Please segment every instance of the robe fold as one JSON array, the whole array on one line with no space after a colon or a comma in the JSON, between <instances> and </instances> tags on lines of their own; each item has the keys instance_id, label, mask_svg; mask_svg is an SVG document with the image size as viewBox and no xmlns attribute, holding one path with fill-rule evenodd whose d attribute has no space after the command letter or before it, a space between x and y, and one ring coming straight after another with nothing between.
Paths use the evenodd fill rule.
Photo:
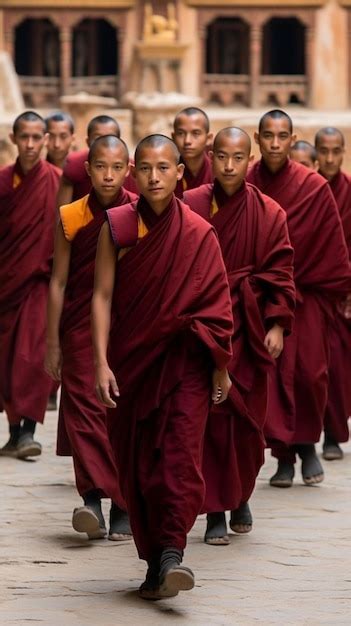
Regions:
<instances>
[{"instance_id":1,"label":"robe fold","mask_svg":"<svg viewBox=\"0 0 351 626\"><path fill-rule=\"evenodd\" d=\"M62 369L62 390L59 417L57 451L59 455L72 455L74 464L77 489L81 496L92 490L98 489L103 497L108 497L121 507L125 507L119 488L117 469L108 436L106 418L106 410L97 399L95 392L95 378L90 319L90 308L93 291L96 248L99 234L106 215L106 210L99 203L93 190L89 195L75 202L60 208L61 220L66 237L71 241L71 258L60 330L60 340L63 360ZM112 206L118 206L135 200L137 197L122 188ZM75 229L72 233L72 223Z\"/></svg>"},{"instance_id":2,"label":"robe fold","mask_svg":"<svg viewBox=\"0 0 351 626\"><path fill-rule=\"evenodd\" d=\"M134 537L140 557L148 561L166 547L185 548L186 538L202 506L205 490L201 468L204 432L211 396L211 374L214 367L223 369L230 360L233 325L230 297L225 269L216 236L210 225L174 197L169 206L158 218L142 197L138 203L107 211L113 241L118 249L129 249L117 263L109 355L109 362L116 376L120 392L117 409L108 412L111 437L121 478L122 492L126 499ZM142 219L149 231L137 244L138 219Z\"/></svg>"},{"instance_id":3,"label":"robe fold","mask_svg":"<svg viewBox=\"0 0 351 626\"><path fill-rule=\"evenodd\" d=\"M211 161L207 153L204 153L204 160L202 165L195 177L183 161L185 167L183 177L177 184L175 194L178 198L182 199L185 191L193 189L198 187L204 184L208 184L213 182L213 177L212 166Z\"/></svg>"},{"instance_id":4,"label":"robe fold","mask_svg":"<svg viewBox=\"0 0 351 626\"><path fill-rule=\"evenodd\" d=\"M73 186L73 192L72 201L80 199L91 192L91 179L88 175L85 168L85 163L88 159L89 149L84 149L79 151L69 153L63 170L63 178ZM125 179L123 186L125 190L140 195L134 179L130 173Z\"/></svg>"},{"instance_id":5,"label":"robe fold","mask_svg":"<svg viewBox=\"0 0 351 626\"><path fill-rule=\"evenodd\" d=\"M294 251L294 274L297 292L297 302L294 329L285 342L285 347L271 380L266 430L266 437L271 443L280 442L284 444L312 443L319 442L327 400L329 355L328 326L334 315L335 302L346 295L350 289L351 277L348 255L339 215L336 204L327 181L315 172L289 159L278 173L272 174L261 159L249 171L247 180L278 202L287 213L289 234Z\"/></svg>"},{"instance_id":6,"label":"robe fold","mask_svg":"<svg viewBox=\"0 0 351 626\"><path fill-rule=\"evenodd\" d=\"M206 485L206 496L203 512L216 512L235 509L249 500L259 471L264 461L265 442L263 432L267 409L268 391L268 372L275 365L264 345L265 334L275 323L279 323L287 334L291 333L295 303L295 291L293 277L293 251L289 240L285 213L277 203L260 192L250 184L245 184L231 197L227 196L216 180L214 185L205 185L184 194L184 201L192 210L206 218L216 229L228 275L234 320L234 333L232 339L232 358L228 367L233 384L227 401L211 408L205 437L203 468Z\"/></svg>"},{"instance_id":7,"label":"robe fold","mask_svg":"<svg viewBox=\"0 0 351 626\"><path fill-rule=\"evenodd\" d=\"M351 414L351 320L347 320L337 309L335 318L331 323L329 328L330 350L329 381L329 392L324 425L326 433L338 442L346 442L349 438L348 418ZM345 173L340 171L330 182L330 186L338 207L350 258L351 258L351 178Z\"/></svg>"},{"instance_id":8,"label":"robe fold","mask_svg":"<svg viewBox=\"0 0 351 626\"><path fill-rule=\"evenodd\" d=\"M46 322L46 306L54 243L55 206L60 174L60 170L41 159L25 176L21 171L19 162L0 171L0 363L0 397L11 424L19 424L22 417L27 417L37 422L43 422L52 383L44 370Z\"/></svg>"}]
</instances>

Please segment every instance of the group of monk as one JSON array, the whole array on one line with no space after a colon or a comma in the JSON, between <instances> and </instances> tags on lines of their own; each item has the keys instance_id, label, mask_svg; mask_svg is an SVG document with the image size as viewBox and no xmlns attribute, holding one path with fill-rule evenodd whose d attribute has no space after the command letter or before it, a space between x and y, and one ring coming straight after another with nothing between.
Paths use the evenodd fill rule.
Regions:
<instances>
[{"instance_id":1,"label":"group of monk","mask_svg":"<svg viewBox=\"0 0 351 626\"><path fill-rule=\"evenodd\" d=\"M77 489L83 504L73 510L72 527L90 538L123 541L133 538L140 558L147 562L146 577L138 592L142 598L156 601L195 587L194 572L182 564L187 537L199 513L207 513L206 545L229 545L228 526L235 533L249 533L253 524L249 503L267 446L277 460L277 470L270 480L271 487L292 487L297 455L301 460L302 481L308 486L322 482L325 474L315 448L324 430L323 455L325 460L342 459L340 443L348 441L348 417L351 411L351 178L341 170L345 148L342 131L330 126L318 131L314 145L295 139L291 117L279 108L263 114L254 137L262 157L253 163L250 137L242 128L226 127L213 138L207 113L193 106L176 114L172 138L156 133L139 141L132 160L116 119L103 115L93 118L87 128L87 150L73 151L74 123L66 113L57 112L44 119L34 111L26 111L15 119L11 139L19 151L16 163L0 171L0 402L9 422L10 439L0 450L0 455L24 460L41 454L41 445L35 438L36 423L42 423L49 402L61 384L56 454L72 456ZM108 528L101 507L102 497L111 500Z\"/></svg>"}]
</instances>

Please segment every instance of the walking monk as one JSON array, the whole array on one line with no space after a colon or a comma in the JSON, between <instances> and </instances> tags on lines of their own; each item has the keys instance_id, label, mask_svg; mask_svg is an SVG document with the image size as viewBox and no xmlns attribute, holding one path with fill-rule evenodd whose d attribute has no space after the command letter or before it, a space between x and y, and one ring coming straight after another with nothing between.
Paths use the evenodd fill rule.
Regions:
<instances>
[{"instance_id":1,"label":"walking monk","mask_svg":"<svg viewBox=\"0 0 351 626\"><path fill-rule=\"evenodd\" d=\"M252 518L248 503L260 468L264 461L265 444L263 430L267 407L268 371L283 349L284 335L291 332L295 302L295 291L293 277L293 251L289 241L285 213L278 204L245 181L251 153L250 137L241 129L232 127L221 130L216 136L212 153L214 184L205 185L184 194L184 202L212 224L216 229L228 275L235 323L232 341L232 358L228 369L233 382L227 402L211 409L206 431L203 468L206 485L206 497L203 510L208 513L205 542L214 545L229 544L225 512L231 510L230 526L233 531L241 533L249 532L252 527Z\"/></svg>"},{"instance_id":2,"label":"walking monk","mask_svg":"<svg viewBox=\"0 0 351 626\"><path fill-rule=\"evenodd\" d=\"M120 128L118 122L112 117L105 115L100 115L93 118L88 124L86 141L88 148L70 154L67 159L64 167L57 200L57 206L59 207L81 198L90 192L91 188L91 180L87 173L85 165L88 157L89 148L92 144L94 140L101 136L112 135L120 138ZM138 193L132 178L127 176L124 187L129 190Z\"/></svg>"},{"instance_id":3,"label":"walking monk","mask_svg":"<svg viewBox=\"0 0 351 626\"><path fill-rule=\"evenodd\" d=\"M77 489L84 502L84 506L74 510L72 523L75 530L88 533L89 538L97 538L106 536L106 529L101 507L101 497L111 498L109 539L124 539L130 532L127 515L121 509L122 500L119 489L117 472L107 432L106 411L96 397L94 390L94 365L90 326L90 305L93 291L96 248L98 236L108 208L136 200L137 196L125 191L122 186L129 169L128 151L124 142L114 136L104 136L95 140L90 149L86 167L92 183L92 191L81 199L60 208L60 220L56 237L53 272L49 290L46 370L55 381L62 381L58 442L58 454L72 454L73 458ZM67 435L71 447L66 451L66 439Z\"/></svg>"},{"instance_id":4,"label":"walking monk","mask_svg":"<svg viewBox=\"0 0 351 626\"><path fill-rule=\"evenodd\" d=\"M341 301L335 313L335 317L329 328L330 348L329 383L329 394L324 423L325 437L323 445L323 458L327 460L341 459L344 454L338 443L348 441L349 435L348 418L351 413L351 302L351 291L345 304ZM351 257L351 178L341 170L345 149L344 135L335 127L326 127L317 132L315 142L319 165L319 173L328 180L339 210L349 254Z\"/></svg>"},{"instance_id":5,"label":"walking monk","mask_svg":"<svg viewBox=\"0 0 351 626\"><path fill-rule=\"evenodd\" d=\"M133 534L140 558L148 562L148 572L139 593L143 598L158 599L177 595L179 591L194 588L194 573L181 565L187 535L194 523L203 503L205 488L201 467L204 432L211 398L216 403L225 401L231 384L226 367L230 359L233 327L231 304L226 273L217 239L212 227L175 197L173 193L184 167L179 164L179 153L173 142L163 135L151 135L140 142L135 153L135 176L142 195L139 202L108 210L108 222L102 227L97 252L95 286L92 311L98 395L110 410L110 434L116 455L122 490L127 502ZM108 361L107 355L111 310L112 314Z\"/></svg>"},{"instance_id":6,"label":"walking monk","mask_svg":"<svg viewBox=\"0 0 351 626\"><path fill-rule=\"evenodd\" d=\"M261 118L255 138L260 148L262 157L249 172L247 180L278 202L286 211L291 242L295 253L294 262L297 302L293 332L286 340L284 349L270 387L269 402L266 427L266 436L272 448L272 453L278 460L278 472L271 478L270 485L278 487L290 487L293 483L295 456L296 451L302 460L302 476L304 483L309 485L321 482L324 477L323 469L315 451L315 444L320 439L327 400L329 354L328 325L333 316L333 301L344 298L350 290L351 278L347 250L338 211L327 181L316 172L289 159L289 153L295 138L290 117L282 110L274 110L267 113Z\"/></svg>"},{"instance_id":7,"label":"walking monk","mask_svg":"<svg viewBox=\"0 0 351 626\"><path fill-rule=\"evenodd\" d=\"M0 403L5 408L10 426L10 439L0 451L0 455L24 458L41 454L41 445L33 438L37 422L43 422L52 381L44 370L46 319L46 304L54 242L55 206L60 173L56 167L41 159L40 155L47 139L45 123L42 117L32 111L27 111L16 118L10 140L17 146L18 156L16 163L0 170L0 361Z\"/></svg>"},{"instance_id":8,"label":"walking monk","mask_svg":"<svg viewBox=\"0 0 351 626\"><path fill-rule=\"evenodd\" d=\"M318 168L317 158L317 154L316 150L314 146L308 142L303 140L300 140L295 142L290 151L290 158L295 161L304 165L309 168L314 169Z\"/></svg>"},{"instance_id":9,"label":"walking monk","mask_svg":"<svg viewBox=\"0 0 351 626\"><path fill-rule=\"evenodd\" d=\"M184 193L188 189L192 189L204 184L212 182L213 178L211 162L207 153L208 144L212 141L212 133L210 133L210 123L207 114L201 109L194 107L189 107L179 112L176 116L174 122L174 131L172 135L173 139L176 144L181 155L181 160L184 165L184 173L182 179L178 181L175 192L176 197L182 198Z\"/></svg>"},{"instance_id":10,"label":"walking monk","mask_svg":"<svg viewBox=\"0 0 351 626\"><path fill-rule=\"evenodd\" d=\"M51 114L45 119L48 136L47 147L47 160L63 171L66 161L66 160L75 138L74 131L74 124L73 120L69 114L61 111L56 112Z\"/></svg>"}]
</instances>

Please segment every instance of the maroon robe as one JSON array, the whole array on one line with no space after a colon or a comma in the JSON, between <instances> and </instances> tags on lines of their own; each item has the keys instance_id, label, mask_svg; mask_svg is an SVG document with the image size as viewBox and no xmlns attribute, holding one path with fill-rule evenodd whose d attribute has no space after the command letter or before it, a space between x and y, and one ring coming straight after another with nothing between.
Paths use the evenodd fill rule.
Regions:
<instances>
[{"instance_id":1,"label":"maroon robe","mask_svg":"<svg viewBox=\"0 0 351 626\"><path fill-rule=\"evenodd\" d=\"M95 260L97 241L106 213L106 208L102 208L92 190L89 196L88 205L95 218L77 232L71 244L71 259L60 331L60 340L63 358L62 371L62 388L59 419L57 451L59 455L73 455L77 489L81 496L92 490L99 489L102 496L110 498L123 508L123 500L120 493L117 471L107 431L106 410L97 399L95 392L95 378L90 319L90 305L93 293ZM127 192L122 188L112 206L118 206L137 199L136 195Z\"/></svg>"},{"instance_id":2,"label":"maroon robe","mask_svg":"<svg viewBox=\"0 0 351 626\"><path fill-rule=\"evenodd\" d=\"M72 202L81 198L89 193L91 189L91 180L86 171L85 167L85 163L88 159L89 149L84 149L76 152L70 152L67 158L65 166L63 170L63 178L73 186L73 191ZM133 193L139 195L135 180L130 173L124 181L124 189Z\"/></svg>"},{"instance_id":3,"label":"maroon robe","mask_svg":"<svg viewBox=\"0 0 351 626\"><path fill-rule=\"evenodd\" d=\"M247 179L265 193L277 201L286 211L291 242L295 253L294 262L297 302L293 332L287 340L270 388L268 415L266 425L266 436L271 442L277 441L286 444L313 443L318 441L322 430L328 390L328 370L329 358L328 323L333 317L333 302L350 292L351 276L346 244L336 204L327 181L314 171L289 159L278 173L272 174L261 159L250 170Z\"/></svg>"},{"instance_id":4,"label":"maroon robe","mask_svg":"<svg viewBox=\"0 0 351 626\"><path fill-rule=\"evenodd\" d=\"M203 511L208 513L236 509L243 503L248 501L254 488L256 478L264 460L265 443L263 429L266 417L268 394L268 372L274 364L264 345L265 336L269 328L278 322L288 335L291 331L295 301L295 291L293 277L293 251L289 241L285 213L277 203L260 192L250 184L244 184L234 196L228 197L216 180L214 185L205 185L185 193L184 200L192 209L207 219L216 229L228 275L231 293L235 331L232 340L232 358L228 368L234 384L225 403L212 407L206 430L203 468L206 485L206 498ZM216 201L219 211L211 217L213 197Z\"/></svg>"},{"instance_id":5,"label":"maroon robe","mask_svg":"<svg viewBox=\"0 0 351 626\"><path fill-rule=\"evenodd\" d=\"M175 194L178 198L182 199L185 191L193 189L198 187L204 184L212 183L213 179L212 164L210 159L206 152L204 154L204 160L202 165L198 173L194 176L184 162L185 161L181 161L185 166L183 177L177 184Z\"/></svg>"},{"instance_id":6,"label":"maroon robe","mask_svg":"<svg viewBox=\"0 0 351 626\"><path fill-rule=\"evenodd\" d=\"M341 313L337 312L334 320L330 325L329 332L330 342L329 391L327 407L325 415L325 432L337 442L347 442L349 437L348 418L351 412L351 321L346 319ZM331 180L330 185L339 210L350 259L351 257L351 177L341 171Z\"/></svg>"},{"instance_id":7,"label":"maroon robe","mask_svg":"<svg viewBox=\"0 0 351 626\"><path fill-rule=\"evenodd\" d=\"M11 424L18 424L23 416L38 422L43 422L51 385L51 380L44 370L46 322L46 306L54 243L55 205L61 170L42 160L25 175L21 171L18 161L0 171L0 374L0 397ZM21 183L14 189L14 173L20 177Z\"/></svg>"},{"instance_id":8,"label":"maroon robe","mask_svg":"<svg viewBox=\"0 0 351 626\"><path fill-rule=\"evenodd\" d=\"M117 248L132 248L118 261L113 307L113 321L111 329L109 362L116 375L120 393L116 410L109 411L111 435L116 454L123 495L126 499L134 537L140 557L147 560L168 546L184 550L187 532L189 532L203 503L205 487L201 469L203 440L211 393L211 376L213 368L223 369L230 359L233 327L231 304L226 274L217 239L211 226L174 197L169 206L158 218L143 198L136 204L108 211L111 234ZM149 231L136 246L138 211Z\"/></svg>"}]
</instances>

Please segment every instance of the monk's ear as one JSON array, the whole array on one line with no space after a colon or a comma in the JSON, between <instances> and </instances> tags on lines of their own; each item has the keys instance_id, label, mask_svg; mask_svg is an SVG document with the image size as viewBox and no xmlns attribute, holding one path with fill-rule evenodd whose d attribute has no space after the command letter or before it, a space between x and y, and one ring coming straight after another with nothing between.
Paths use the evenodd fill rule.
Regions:
<instances>
[{"instance_id":1,"label":"monk's ear","mask_svg":"<svg viewBox=\"0 0 351 626\"><path fill-rule=\"evenodd\" d=\"M46 132L44 136L44 144L43 144L45 148L48 144L49 137L49 133Z\"/></svg>"},{"instance_id":2,"label":"monk's ear","mask_svg":"<svg viewBox=\"0 0 351 626\"><path fill-rule=\"evenodd\" d=\"M88 135L85 139L86 143L89 149L90 147L89 138Z\"/></svg>"},{"instance_id":3,"label":"monk's ear","mask_svg":"<svg viewBox=\"0 0 351 626\"><path fill-rule=\"evenodd\" d=\"M254 139L256 144L259 145L259 133L255 132L254 135Z\"/></svg>"},{"instance_id":4,"label":"monk's ear","mask_svg":"<svg viewBox=\"0 0 351 626\"><path fill-rule=\"evenodd\" d=\"M131 164L130 167L130 172L133 178L136 179L136 168L134 164Z\"/></svg>"},{"instance_id":5,"label":"monk's ear","mask_svg":"<svg viewBox=\"0 0 351 626\"><path fill-rule=\"evenodd\" d=\"M319 169L319 162L317 159L314 163L313 169L316 171L320 170Z\"/></svg>"},{"instance_id":6,"label":"monk's ear","mask_svg":"<svg viewBox=\"0 0 351 626\"><path fill-rule=\"evenodd\" d=\"M181 163L177 165L177 179L178 181L182 179L183 177L185 165Z\"/></svg>"},{"instance_id":7,"label":"monk's ear","mask_svg":"<svg viewBox=\"0 0 351 626\"><path fill-rule=\"evenodd\" d=\"M85 161L84 164L85 169L88 176L90 177L91 175L90 163L87 161Z\"/></svg>"},{"instance_id":8,"label":"monk's ear","mask_svg":"<svg viewBox=\"0 0 351 626\"><path fill-rule=\"evenodd\" d=\"M213 133L211 132L207 134L207 139L206 143L207 147L212 148L213 146Z\"/></svg>"},{"instance_id":9,"label":"monk's ear","mask_svg":"<svg viewBox=\"0 0 351 626\"><path fill-rule=\"evenodd\" d=\"M294 135L291 135L291 144L289 145L293 146L296 142L297 140L297 136L296 134L292 134Z\"/></svg>"},{"instance_id":10,"label":"monk's ear","mask_svg":"<svg viewBox=\"0 0 351 626\"><path fill-rule=\"evenodd\" d=\"M213 164L214 156L214 152L213 150L209 150L208 153L208 155L212 164Z\"/></svg>"},{"instance_id":11,"label":"monk's ear","mask_svg":"<svg viewBox=\"0 0 351 626\"><path fill-rule=\"evenodd\" d=\"M254 154L251 154L249 158L249 164L253 164L251 163L253 162L255 158Z\"/></svg>"},{"instance_id":12,"label":"monk's ear","mask_svg":"<svg viewBox=\"0 0 351 626\"><path fill-rule=\"evenodd\" d=\"M175 143L175 134L173 131L171 134L171 137L174 143Z\"/></svg>"},{"instance_id":13,"label":"monk's ear","mask_svg":"<svg viewBox=\"0 0 351 626\"><path fill-rule=\"evenodd\" d=\"M12 144L16 145L16 140L15 135L12 131L9 135L10 140L12 143Z\"/></svg>"}]
</instances>

